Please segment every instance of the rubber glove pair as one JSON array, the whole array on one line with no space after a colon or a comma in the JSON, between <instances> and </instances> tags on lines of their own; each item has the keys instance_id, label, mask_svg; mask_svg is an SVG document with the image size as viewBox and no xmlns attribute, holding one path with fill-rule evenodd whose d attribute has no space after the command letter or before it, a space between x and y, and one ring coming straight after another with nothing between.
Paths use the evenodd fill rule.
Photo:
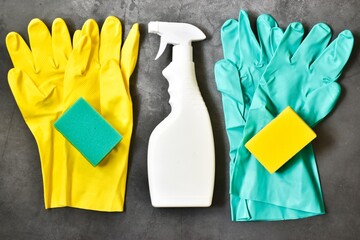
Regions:
<instances>
[{"instance_id":1,"label":"rubber glove pair","mask_svg":"<svg viewBox=\"0 0 360 240\"><path fill-rule=\"evenodd\" d=\"M122 29L120 21L112 16L107 18L103 25L100 34L97 23L91 19L85 22L81 31L77 30L74 35L72 44L69 32L65 23L62 19L54 19L51 33L42 21L35 19L30 22L28 29L30 49L18 33L13 32L9 33L6 39L6 44L14 66L8 73L8 81L19 108L38 145L42 171L45 208L70 207L101 211L123 211L127 173L128 155L132 130L132 104L129 88L129 81L137 61L139 42L139 33L138 24L134 24L122 48L121 49ZM54 122L81 96L104 117L123 137L122 141L115 147L97 167L93 167L54 127Z\"/></svg>"},{"instance_id":2,"label":"rubber glove pair","mask_svg":"<svg viewBox=\"0 0 360 240\"><path fill-rule=\"evenodd\" d=\"M265 169L243 145L257 133L286 107L290 105L303 119L307 124L313 127L331 111L337 101L340 94L340 88L336 81L349 57L353 46L353 37L350 31L343 31L337 39L327 46L331 38L331 29L324 23L316 24L303 41L304 30L300 23L291 23L283 35L277 26L274 19L267 15L263 15L258 18L257 27L260 45L252 33L246 12L240 11L239 21L229 20L222 27L222 40L225 59L218 62L215 67L215 74L217 86L222 95L225 120L230 146L230 189L232 221L276 220L295 219L323 214L324 210L321 188L314 154L310 143L274 174L268 173ZM262 24L265 19L271 19L266 24Z\"/></svg>"}]
</instances>

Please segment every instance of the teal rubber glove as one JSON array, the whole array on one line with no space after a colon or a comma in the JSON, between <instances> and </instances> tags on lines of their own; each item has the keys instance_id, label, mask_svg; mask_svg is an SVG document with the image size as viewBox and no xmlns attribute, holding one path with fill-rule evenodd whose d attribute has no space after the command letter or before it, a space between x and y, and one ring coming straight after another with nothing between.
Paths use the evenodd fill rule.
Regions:
<instances>
[{"instance_id":1,"label":"teal rubber glove","mask_svg":"<svg viewBox=\"0 0 360 240\"><path fill-rule=\"evenodd\" d=\"M313 127L331 111L336 103L341 91L339 84L335 82L338 78L351 53L354 40L350 31L346 30L341 33L337 39L327 46L331 38L331 29L323 23L316 24L301 44L304 33L303 26L299 23L292 23L287 29L277 50L262 76L253 98L248 114L243 139L236 155L230 187L231 194L238 196L242 199L246 199L245 205L238 209L237 220L271 220L294 219L318 215L324 212L323 208L321 191L316 164L311 145L308 145L279 170L273 174L269 174L266 170L248 151L243 145L258 132L287 106L292 107L303 119L309 125Z\"/></svg>"},{"instance_id":2,"label":"teal rubber glove","mask_svg":"<svg viewBox=\"0 0 360 240\"><path fill-rule=\"evenodd\" d=\"M246 121L246 116L251 103L252 98L259 81L266 67L283 36L283 31L278 26L275 20L271 16L266 14L260 15L257 19L257 29L260 42L258 42L252 31L247 13L242 10L239 15L239 20L229 19L222 25L221 34L224 58L216 63L215 68L215 78L218 90L222 93L222 98L227 132L229 137L230 147L230 158L234 159L240 142L239 139L242 139L243 131Z\"/></svg>"},{"instance_id":3,"label":"teal rubber glove","mask_svg":"<svg viewBox=\"0 0 360 240\"><path fill-rule=\"evenodd\" d=\"M257 40L252 31L247 13L244 11L240 11L238 20L230 19L225 22L222 27L221 34L224 58L216 63L215 68L215 78L218 89L222 94L222 99L225 118L226 129L229 141L230 149L230 178L232 178L233 166L239 146L243 137L243 132L246 121L248 111L256 88L260 79L283 36L283 31L278 26L275 20L271 16L266 14L260 15L257 19L257 29L259 40ZM231 194L230 198L232 218L234 220L238 218L238 209L242 209L247 206L245 200L240 198L236 195ZM247 218L247 214L245 216L241 218Z\"/></svg>"}]
</instances>

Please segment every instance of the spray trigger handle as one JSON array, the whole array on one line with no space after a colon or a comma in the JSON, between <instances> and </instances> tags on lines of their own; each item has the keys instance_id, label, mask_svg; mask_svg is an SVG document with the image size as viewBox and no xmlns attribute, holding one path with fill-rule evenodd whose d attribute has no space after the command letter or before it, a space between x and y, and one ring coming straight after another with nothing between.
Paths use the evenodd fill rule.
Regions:
<instances>
[{"instance_id":1,"label":"spray trigger handle","mask_svg":"<svg viewBox=\"0 0 360 240\"><path fill-rule=\"evenodd\" d=\"M167 44L167 41L163 38L165 37L161 37L160 40L160 44L158 52L155 58L156 61L161 55L162 55L166 48Z\"/></svg>"},{"instance_id":2,"label":"spray trigger handle","mask_svg":"<svg viewBox=\"0 0 360 240\"><path fill-rule=\"evenodd\" d=\"M206 37L204 33L198 28L190 24L186 23L164 22L155 21L151 21L148 25L148 32L157 34L161 37L160 40L160 44L158 52L156 56L155 60L159 58L166 49L167 44L191 46L191 42L196 41L204 40Z\"/></svg>"}]
</instances>

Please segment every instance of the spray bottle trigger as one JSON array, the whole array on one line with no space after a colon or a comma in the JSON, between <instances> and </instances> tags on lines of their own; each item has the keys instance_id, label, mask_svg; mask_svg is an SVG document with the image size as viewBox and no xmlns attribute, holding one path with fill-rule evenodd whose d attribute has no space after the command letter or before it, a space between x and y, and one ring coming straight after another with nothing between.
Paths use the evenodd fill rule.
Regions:
<instances>
[{"instance_id":1,"label":"spray bottle trigger","mask_svg":"<svg viewBox=\"0 0 360 240\"><path fill-rule=\"evenodd\" d=\"M165 37L161 37L160 40L160 44L158 52L155 58L156 61L162 54L165 50L167 45L167 41L163 38Z\"/></svg>"}]
</instances>

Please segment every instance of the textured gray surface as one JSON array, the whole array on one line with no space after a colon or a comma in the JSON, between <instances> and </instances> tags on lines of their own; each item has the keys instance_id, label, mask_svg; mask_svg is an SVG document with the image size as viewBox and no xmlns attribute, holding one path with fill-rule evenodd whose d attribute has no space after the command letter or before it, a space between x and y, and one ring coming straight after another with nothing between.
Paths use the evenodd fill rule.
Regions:
<instances>
[{"instance_id":1,"label":"textured gray surface","mask_svg":"<svg viewBox=\"0 0 360 240\"><path fill-rule=\"evenodd\" d=\"M72 0L0 0L0 173L0 239L189 239L360 239L360 147L360 132L359 128L360 118L360 62L358 40L360 36L360 0L337 1L333 0L225 1L188 0L130 1ZM307 29L318 22L327 22L336 34L348 27L355 35L355 46L351 59L340 80L343 90L342 96L334 112L316 128L318 136L314 143L323 190L327 215L294 221L238 223L231 222L228 201L228 146L224 125L220 95L216 89L213 73L213 64L222 57L220 30L222 23L229 18L236 18L240 8L247 9L252 20L262 13L271 13L283 28L292 21L301 21ZM38 17L50 25L55 16L65 18L72 32L88 18L94 18L101 23L109 15L115 15L123 21L126 33L133 22L139 22L141 29L141 47L138 65L131 82L131 89L134 102L134 132L129 163L125 213L102 213L69 208L44 210L40 164L36 144L21 116L7 84L7 72L12 66L5 47L4 38L9 31L17 31L26 38L27 25L32 18ZM146 162L147 145L151 130L171 111L168 102L167 83L160 72L171 61L169 48L158 61L154 61L159 42L159 37L147 34L147 23L152 20L182 21L194 24L205 32L207 39L194 45L198 82L211 117L216 143L216 180L213 205L209 208L183 209L156 209L151 206L148 188Z\"/></svg>"}]
</instances>

